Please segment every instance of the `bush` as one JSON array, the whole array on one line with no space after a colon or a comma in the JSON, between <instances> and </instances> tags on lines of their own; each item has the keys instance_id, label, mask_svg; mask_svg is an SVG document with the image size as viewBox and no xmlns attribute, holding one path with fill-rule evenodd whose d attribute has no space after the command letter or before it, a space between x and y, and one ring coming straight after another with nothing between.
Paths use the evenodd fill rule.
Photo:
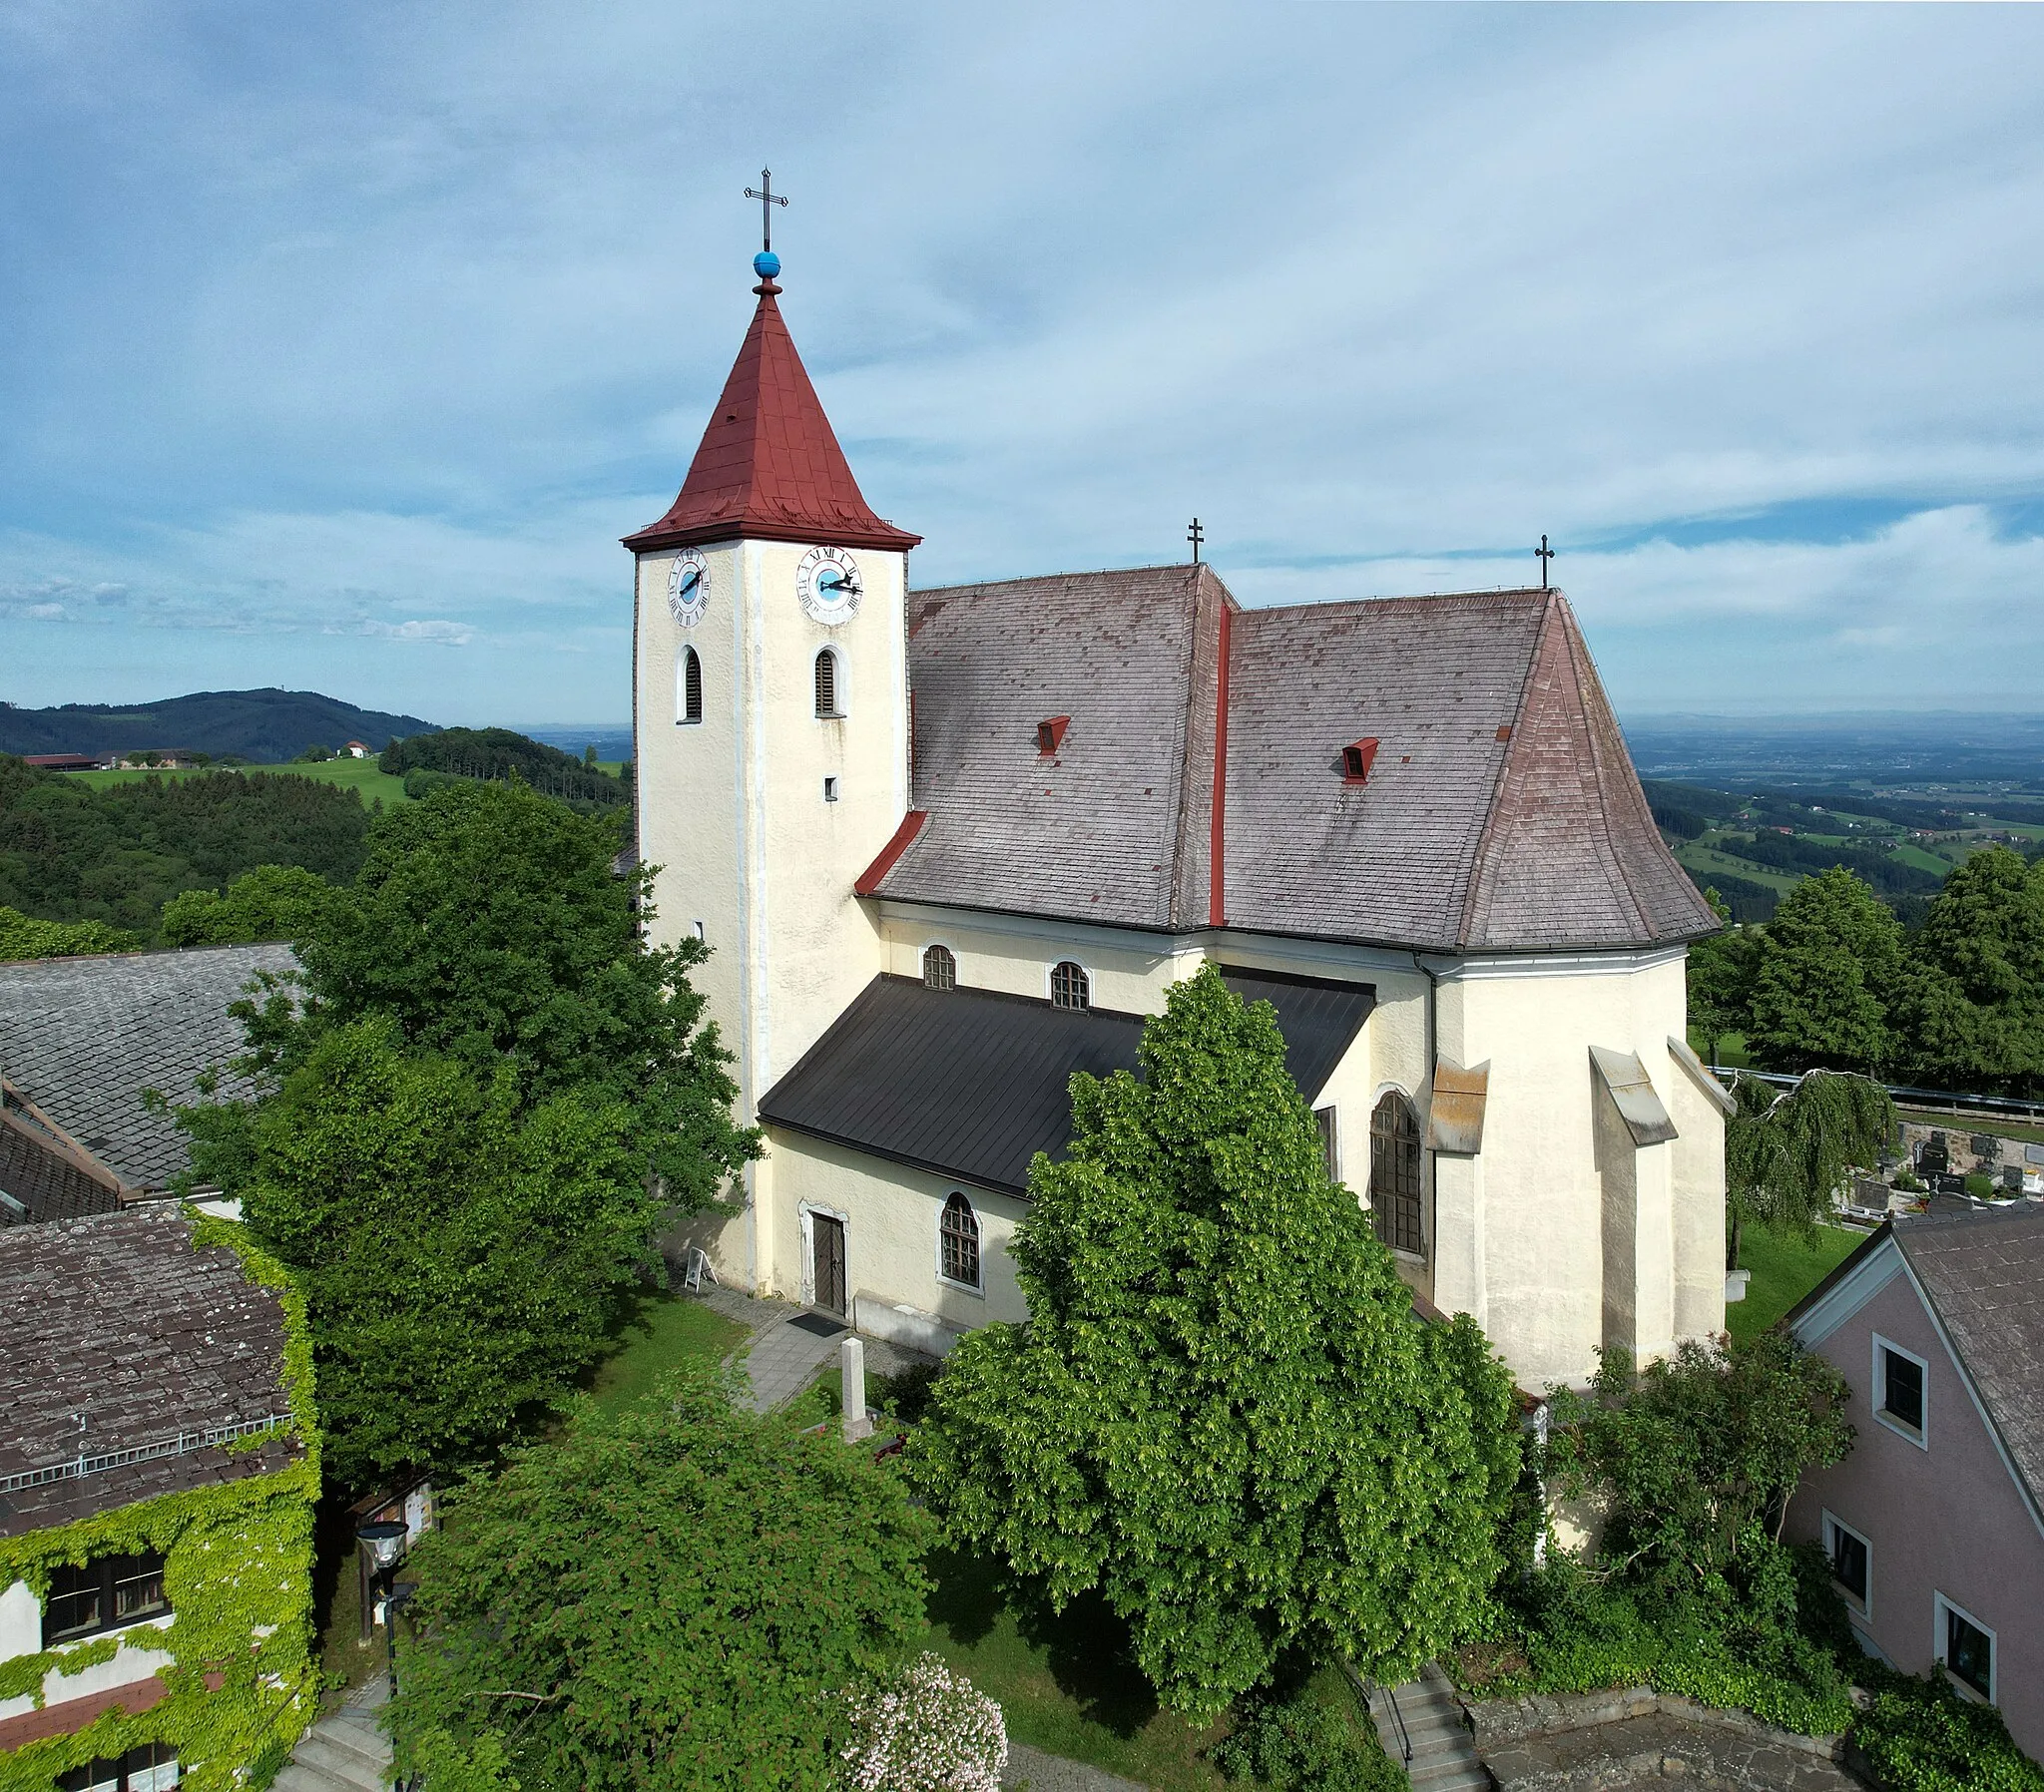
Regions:
<instances>
[{"instance_id":1,"label":"bush","mask_svg":"<svg viewBox=\"0 0 2044 1792\"><path fill-rule=\"evenodd\" d=\"M143 942L136 936L98 921L64 922L38 920L11 908L0 906L0 962L88 955L138 950Z\"/></svg>"},{"instance_id":2,"label":"bush","mask_svg":"<svg viewBox=\"0 0 2044 1792\"><path fill-rule=\"evenodd\" d=\"M202 889L184 891L165 905L160 926L165 943L178 947L253 943L294 939L319 920L333 894L332 886L316 874L295 866L260 865L233 881L225 893Z\"/></svg>"},{"instance_id":3,"label":"bush","mask_svg":"<svg viewBox=\"0 0 2044 1792\"><path fill-rule=\"evenodd\" d=\"M1214 1750L1214 1760L1232 1780L1258 1780L1282 1792L1405 1792L1409 1784L1404 1770L1386 1755L1367 1720L1352 1721L1299 1682L1283 1689L1266 1688L1245 1696L1234 1707L1234 1729Z\"/></svg>"},{"instance_id":4,"label":"bush","mask_svg":"<svg viewBox=\"0 0 2044 1792\"><path fill-rule=\"evenodd\" d=\"M942 1361L911 1364L892 1374L875 1378L876 1403L880 1409L905 1424L919 1424L928 1409L935 1384L943 1369Z\"/></svg>"},{"instance_id":5,"label":"bush","mask_svg":"<svg viewBox=\"0 0 2044 1792\"><path fill-rule=\"evenodd\" d=\"M1891 1676L1853 1726L1852 1739L1889 1792L2044 1792L2044 1768L2018 1749L1996 1709L1965 1701L1941 1681Z\"/></svg>"},{"instance_id":6,"label":"bush","mask_svg":"<svg viewBox=\"0 0 2044 1792\"><path fill-rule=\"evenodd\" d=\"M926 1651L890 1678L868 1682L845 1695L845 1715L851 1734L839 1753L849 1767L849 1783L860 1792L998 1792L1009 1752L1001 1707L961 1674L954 1674L938 1655Z\"/></svg>"}]
</instances>

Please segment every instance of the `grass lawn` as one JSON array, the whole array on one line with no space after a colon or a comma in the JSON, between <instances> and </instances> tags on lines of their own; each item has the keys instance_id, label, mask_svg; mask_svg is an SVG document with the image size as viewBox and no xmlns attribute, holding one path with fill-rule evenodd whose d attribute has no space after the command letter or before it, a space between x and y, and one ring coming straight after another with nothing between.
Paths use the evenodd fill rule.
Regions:
<instances>
[{"instance_id":1,"label":"grass lawn","mask_svg":"<svg viewBox=\"0 0 2044 1792\"><path fill-rule=\"evenodd\" d=\"M1724 1033L1717 1037L1717 1063L1727 1069L1752 1068L1752 1061L1744 1034ZM1712 1062L1710 1055L1712 1042L1698 1029L1693 1026L1689 1029L1689 1045L1708 1064Z\"/></svg>"},{"instance_id":2,"label":"grass lawn","mask_svg":"<svg viewBox=\"0 0 2044 1792\"><path fill-rule=\"evenodd\" d=\"M344 759L315 763L298 763L242 767L238 769L303 776L358 791L365 805L379 797L387 809L407 802L401 778L382 772L375 758L361 760ZM209 775L207 770L165 771L142 768L126 768L118 770L81 772L64 774L98 787L136 782L150 776L179 778Z\"/></svg>"},{"instance_id":3,"label":"grass lawn","mask_svg":"<svg viewBox=\"0 0 2044 1792\"><path fill-rule=\"evenodd\" d=\"M1813 1244L1780 1234L1762 1226L1748 1225L1741 1240L1741 1264L1753 1273L1746 1300L1727 1306L1727 1326L1735 1342L1746 1342L1782 1317L1868 1235L1856 1229L1829 1225L1818 1226Z\"/></svg>"},{"instance_id":4,"label":"grass lawn","mask_svg":"<svg viewBox=\"0 0 2044 1792\"><path fill-rule=\"evenodd\" d=\"M1707 877L1714 872L1721 872L1769 887L1786 896L1799 880L1800 874L1761 865L1697 841L1683 841L1674 851L1679 863Z\"/></svg>"},{"instance_id":5,"label":"grass lawn","mask_svg":"<svg viewBox=\"0 0 2044 1792\"><path fill-rule=\"evenodd\" d=\"M612 1332L617 1346L585 1379L584 1385L602 1407L615 1411L649 1394L662 1373L689 1358L723 1359L746 1339L746 1327L721 1315L701 1300L669 1292L650 1292L639 1296Z\"/></svg>"}]
</instances>

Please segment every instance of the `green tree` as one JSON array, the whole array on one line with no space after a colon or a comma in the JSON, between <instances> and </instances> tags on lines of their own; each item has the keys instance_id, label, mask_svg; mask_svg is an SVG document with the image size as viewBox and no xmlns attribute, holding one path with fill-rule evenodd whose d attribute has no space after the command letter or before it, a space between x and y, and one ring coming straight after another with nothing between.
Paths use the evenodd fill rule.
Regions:
<instances>
[{"instance_id":1,"label":"green tree","mask_svg":"<svg viewBox=\"0 0 2044 1792\"><path fill-rule=\"evenodd\" d=\"M2028 862L2007 847L1993 846L1974 854L1950 873L1911 943L1912 964L1898 1005L1910 1076L1944 1088L2029 1090L2044 1082L2044 861Z\"/></svg>"},{"instance_id":2,"label":"green tree","mask_svg":"<svg viewBox=\"0 0 2044 1792\"><path fill-rule=\"evenodd\" d=\"M621 838L615 817L581 814L515 783L452 786L375 819L366 858L353 884L297 942L306 1001L269 1000L253 1019L252 1041L263 1065L288 1072L325 1029L380 1015L392 1019L406 1051L451 1056L485 1083L508 1065L522 1101L535 1102L569 1091L601 1096L631 1111L635 1145L673 1208L700 1212L716 1202L759 1143L733 1121L729 1059L686 974L707 955L700 941L649 950L640 925L651 914L649 874L620 879L612 868Z\"/></svg>"},{"instance_id":3,"label":"green tree","mask_svg":"<svg viewBox=\"0 0 2044 1792\"><path fill-rule=\"evenodd\" d=\"M1129 1623L1142 1669L1174 1707L1203 1716L1267 1677L1285 1648L1332 1649L1380 1680L1402 1677L1470 1628L1501 1562L1495 1531L1518 1474L1510 1380L1470 1322L1425 1326L1351 1193L1329 1181L1312 1120L1284 1069L1282 1041L1269 1005L1245 1006L1211 967L1173 989L1141 1042L1142 1077L1073 1078L1074 1137L1068 1161L1032 1163L1032 1207L1012 1246L1031 1318L974 1332L955 1349L910 1447L911 1474L957 1541L999 1552L1019 1574L1041 1577L1054 1605L1096 1586Z\"/></svg>"},{"instance_id":4,"label":"green tree","mask_svg":"<svg viewBox=\"0 0 2044 1792\"><path fill-rule=\"evenodd\" d=\"M626 1106L580 1090L522 1106L508 1064L486 1083L453 1058L401 1054L392 1022L378 1017L331 1029L233 1137L241 1153L233 1175L252 1234L296 1273L307 1299L331 1476L352 1489L402 1470L463 1464L486 1456L564 1397L577 1373L599 1355L616 1295L641 1272L661 1210L633 1144L634 1117Z\"/></svg>"},{"instance_id":5,"label":"green tree","mask_svg":"<svg viewBox=\"0 0 2044 1792\"><path fill-rule=\"evenodd\" d=\"M433 1783L491 1785L506 1769L527 1792L645 1792L837 1786L839 1694L897 1662L923 1629L925 1526L897 1475L828 1437L799 1435L781 1419L739 1413L704 1368L614 1416L585 1403L559 1438L518 1452L498 1479L474 1482L448 1497L447 1523L415 1552L417 1643L405 1648L392 1715L399 1772L433 1768Z\"/></svg>"},{"instance_id":6,"label":"green tree","mask_svg":"<svg viewBox=\"0 0 2044 1792\"><path fill-rule=\"evenodd\" d=\"M330 902L334 890L323 878L298 866L258 866L232 881L225 893L202 889L185 891L164 905L160 931L166 945L184 947L291 940L312 930Z\"/></svg>"},{"instance_id":7,"label":"green tree","mask_svg":"<svg viewBox=\"0 0 2044 1792\"><path fill-rule=\"evenodd\" d=\"M1813 1066L1870 1071L1888 1062L1895 1051L1888 1006L1896 992L1901 970L1901 933L1893 914L1852 871L1836 866L1802 880L1781 903L1760 942L1751 995L1752 1041L1769 1067L1799 1071Z\"/></svg>"},{"instance_id":8,"label":"green tree","mask_svg":"<svg viewBox=\"0 0 2044 1792\"><path fill-rule=\"evenodd\" d=\"M40 920L0 905L0 961L10 961L88 955L137 950L144 943L136 936L98 921L61 922Z\"/></svg>"},{"instance_id":9,"label":"green tree","mask_svg":"<svg viewBox=\"0 0 2044 1792\"><path fill-rule=\"evenodd\" d=\"M1728 1034L1747 1035L1753 1024L1752 1002L1761 949L1759 932L1749 928L1729 930L1692 944L1688 954L1687 973L1689 1024L1703 1037L1710 1062L1717 1063L1721 1039Z\"/></svg>"},{"instance_id":10,"label":"green tree","mask_svg":"<svg viewBox=\"0 0 2044 1792\"><path fill-rule=\"evenodd\" d=\"M1739 1268L1741 1234L1745 1224L1755 1220L1784 1232L1808 1237L1815 1224L1829 1216L1832 1199L1853 1167L1870 1168L1898 1133L1894 1105L1882 1087L1858 1075L1818 1070L1805 1073L1789 1090L1780 1091L1756 1077L1741 1075L1732 1084L1736 1108L1726 1127L1728 1266Z\"/></svg>"}]
</instances>

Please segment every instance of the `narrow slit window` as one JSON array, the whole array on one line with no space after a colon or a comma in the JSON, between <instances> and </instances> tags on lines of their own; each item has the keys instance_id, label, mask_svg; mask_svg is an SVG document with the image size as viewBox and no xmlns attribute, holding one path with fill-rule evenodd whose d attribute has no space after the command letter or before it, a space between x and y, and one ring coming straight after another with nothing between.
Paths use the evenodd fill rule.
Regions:
<instances>
[{"instance_id":1,"label":"narrow slit window","mask_svg":"<svg viewBox=\"0 0 2044 1792\"><path fill-rule=\"evenodd\" d=\"M1053 969L1051 976L1051 998L1053 1006L1072 1010L1084 1010L1090 1007L1090 981L1084 969L1073 961L1061 961Z\"/></svg>"},{"instance_id":2,"label":"narrow slit window","mask_svg":"<svg viewBox=\"0 0 2044 1792\"><path fill-rule=\"evenodd\" d=\"M1320 1143L1328 1181L1338 1183L1340 1179L1338 1136L1335 1108L1330 1106L1313 1111L1313 1117Z\"/></svg>"},{"instance_id":3,"label":"narrow slit window","mask_svg":"<svg viewBox=\"0 0 2044 1792\"><path fill-rule=\"evenodd\" d=\"M1373 1113L1371 1126L1370 1202L1373 1226L1379 1238L1392 1249L1414 1255L1424 1255L1421 1203L1420 1143L1416 1118L1406 1098L1394 1091L1383 1096Z\"/></svg>"},{"instance_id":4,"label":"narrow slit window","mask_svg":"<svg viewBox=\"0 0 2044 1792\"><path fill-rule=\"evenodd\" d=\"M826 776L823 780L823 801L834 804L838 799L838 779L834 776Z\"/></svg>"},{"instance_id":5,"label":"narrow slit window","mask_svg":"<svg viewBox=\"0 0 2044 1792\"><path fill-rule=\"evenodd\" d=\"M949 992L955 989L957 972L955 956L950 949L940 944L933 944L924 951L922 962L922 980L925 988L935 991Z\"/></svg>"},{"instance_id":6,"label":"narrow slit window","mask_svg":"<svg viewBox=\"0 0 2044 1792\"><path fill-rule=\"evenodd\" d=\"M678 724L699 723L703 720L703 682L700 657L692 646L684 649L678 676Z\"/></svg>"},{"instance_id":7,"label":"narrow slit window","mask_svg":"<svg viewBox=\"0 0 2044 1792\"><path fill-rule=\"evenodd\" d=\"M975 1289L980 1289L980 1235L976 1213L962 1192L954 1191L947 1196L940 1220L940 1271L945 1279Z\"/></svg>"},{"instance_id":8,"label":"narrow slit window","mask_svg":"<svg viewBox=\"0 0 2044 1792\"><path fill-rule=\"evenodd\" d=\"M843 712L839 705L839 679L836 654L830 649L818 651L814 664L814 712L817 718L839 718Z\"/></svg>"}]
</instances>

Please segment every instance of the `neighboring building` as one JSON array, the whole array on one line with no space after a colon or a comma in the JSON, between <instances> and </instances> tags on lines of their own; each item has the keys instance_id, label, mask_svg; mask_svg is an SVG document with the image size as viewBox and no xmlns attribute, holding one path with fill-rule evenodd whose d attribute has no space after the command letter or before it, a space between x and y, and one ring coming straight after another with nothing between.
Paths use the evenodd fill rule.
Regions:
<instances>
[{"instance_id":1,"label":"neighboring building","mask_svg":"<svg viewBox=\"0 0 2044 1792\"><path fill-rule=\"evenodd\" d=\"M358 759L363 759L372 756L372 749L363 742L356 740L349 740L341 747L342 755Z\"/></svg>"},{"instance_id":2,"label":"neighboring building","mask_svg":"<svg viewBox=\"0 0 2044 1792\"><path fill-rule=\"evenodd\" d=\"M1788 1536L1823 1544L1862 1643L1906 1672L1923 1673L1938 1665L1961 1694L1999 1704L2015 1740L2033 1756L2044 1756L2044 1209L2023 1200L2008 1207L1901 1217L1882 1226L1792 1311L1787 1322L1799 1340L1834 1363L1852 1388L1846 1412L1857 1433L1843 1463L1807 1476L1790 1505Z\"/></svg>"},{"instance_id":3,"label":"neighboring building","mask_svg":"<svg viewBox=\"0 0 2044 1792\"><path fill-rule=\"evenodd\" d=\"M25 755L25 763L44 769L63 771L79 771L97 769L107 761L93 755L73 753Z\"/></svg>"},{"instance_id":4,"label":"neighboring building","mask_svg":"<svg viewBox=\"0 0 2044 1792\"><path fill-rule=\"evenodd\" d=\"M145 1099L154 1090L175 1104L194 1101L200 1072L232 1062L246 1047L241 1025L228 1011L256 976L293 971L296 962L285 945L255 945L0 964L0 1225L105 1211L164 1190L189 1164L188 1144L170 1113ZM229 1075L220 1092L231 1099L243 1086Z\"/></svg>"},{"instance_id":5,"label":"neighboring building","mask_svg":"<svg viewBox=\"0 0 2044 1792\"><path fill-rule=\"evenodd\" d=\"M1070 1073L1132 1065L1141 1018L1204 961L1276 1004L1331 1165L1364 1199L1416 1292L1478 1318L1525 1385L1588 1377L1604 1344L1651 1356L1724 1327L1724 1092L1686 1046L1686 944L1719 924L1659 837L1569 604L1547 589L1243 610L1211 567L1177 566L910 592L906 557L919 538L877 517L862 497L777 310L776 264L762 258L757 313L674 506L626 544L635 553L638 857L656 868L656 939L701 938L714 952L696 978L736 1058L743 1117L766 1127L742 1216L706 1241L726 1277L850 1315L861 1327L943 1350L962 1328L1023 1314L1006 1245L1025 1208L1029 1156L1066 1144Z\"/></svg>"},{"instance_id":6,"label":"neighboring building","mask_svg":"<svg viewBox=\"0 0 2044 1792\"><path fill-rule=\"evenodd\" d=\"M139 1792L237 1785L239 1771L285 1754L316 1705L317 1671L310 1657L312 1512L318 1488L308 1388L292 1385L310 1359L294 1296L251 1280L234 1247L195 1241L195 1223L171 1202L0 1231L0 1308L9 1318L0 1365L0 1781Z\"/></svg>"}]
</instances>

